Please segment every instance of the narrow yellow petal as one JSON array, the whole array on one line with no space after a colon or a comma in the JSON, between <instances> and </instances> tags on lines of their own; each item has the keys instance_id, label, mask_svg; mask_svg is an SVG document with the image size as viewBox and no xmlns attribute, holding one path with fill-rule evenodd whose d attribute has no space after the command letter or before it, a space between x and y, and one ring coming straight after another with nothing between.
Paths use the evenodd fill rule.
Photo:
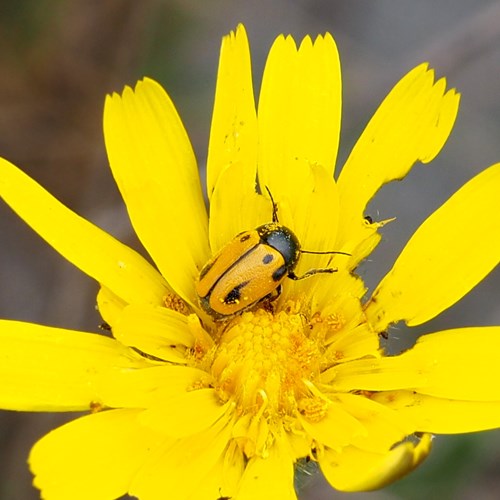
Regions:
<instances>
[{"instance_id":1,"label":"narrow yellow petal","mask_svg":"<svg viewBox=\"0 0 500 500\"><path fill-rule=\"evenodd\" d=\"M313 295L311 311L319 328L326 327L327 331L324 344L327 349L324 356L328 359L344 362L365 357L379 357L380 345L379 335L371 329L365 320L360 301L365 292L365 285L361 279L344 270L340 269L337 273L330 275L317 276L311 284L310 294ZM340 266L341 259L345 256L339 256L332 264Z\"/></svg>"},{"instance_id":2,"label":"narrow yellow petal","mask_svg":"<svg viewBox=\"0 0 500 500\"><path fill-rule=\"evenodd\" d=\"M342 323L353 321L352 328L361 322L360 320L363 313L360 309L360 301L366 292L366 286L362 279L348 271L345 270L341 264L346 256L338 255L334 261L334 265L339 266L339 271L332 276L324 275L317 276L318 279L309 283L309 294L312 298L311 308L313 313L319 313L323 316L336 313L342 310Z\"/></svg>"},{"instance_id":3,"label":"narrow yellow petal","mask_svg":"<svg viewBox=\"0 0 500 500\"><path fill-rule=\"evenodd\" d=\"M0 195L23 220L63 256L84 272L111 290L124 301L130 303L144 303L159 304L166 292L166 283L156 270L142 257L134 251L70 210L52 196L33 180L9 162L0 158Z\"/></svg>"},{"instance_id":4,"label":"narrow yellow petal","mask_svg":"<svg viewBox=\"0 0 500 500\"><path fill-rule=\"evenodd\" d=\"M500 363L498 363L498 352L500 352L500 326L490 327L465 328L438 332L420 337L414 347L401 355L393 358L398 364L417 367L425 375L420 383L411 387L422 393L439 397L462 400L481 401L500 401Z\"/></svg>"},{"instance_id":5,"label":"narrow yellow petal","mask_svg":"<svg viewBox=\"0 0 500 500\"><path fill-rule=\"evenodd\" d=\"M111 326L115 324L122 311L128 304L110 290L104 286L101 286L97 295L97 308L101 316L107 324Z\"/></svg>"},{"instance_id":6,"label":"narrow yellow petal","mask_svg":"<svg viewBox=\"0 0 500 500\"><path fill-rule=\"evenodd\" d=\"M416 431L427 432L438 434L448 434L476 432L500 427L500 401L469 401L446 399L420 394L414 391L390 391L373 394L372 399L379 402L396 411L402 418L414 421Z\"/></svg>"},{"instance_id":7,"label":"narrow yellow petal","mask_svg":"<svg viewBox=\"0 0 500 500\"><path fill-rule=\"evenodd\" d=\"M31 469L35 475L34 485L42 491L42 497L55 500L85 500L90 498L94 500L107 500L121 497L127 493L129 484L135 473L145 460L149 452L157 446L160 436L155 432L141 426L137 418L140 410L112 410L85 416L69 423L49 433L36 443L31 452L29 462Z\"/></svg>"},{"instance_id":8,"label":"narrow yellow petal","mask_svg":"<svg viewBox=\"0 0 500 500\"><path fill-rule=\"evenodd\" d=\"M222 404L216 394L215 389L201 389L199 390L193 390L182 393L176 397L158 401L151 407L141 414L141 421L146 425L174 438L183 438L204 431L210 427L222 417L228 408L228 403Z\"/></svg>"},{"instance_id":9,"label":"narrow yellow petal","mask_svg":"<svg viewBox=\"0 0 500 500\"><path fill-rule=\"evenodd\" d=\"M99 398L92 383L95 378L114 369L128 369L146 366L145 362L131 351L112 339L99 335L42 326L28 323L0 320L0 407L4 409L27 411L65 411L88 410Z\"/></svg>"},{"instance_id":10,"label":"narrow yellow petal","mask_svg":"<svg viewBox=\"0 0 500 500\"><path fill-rule=\"evenodd\" d=\"M303 250L325 252L341 250L336 246L338 221L338 200L336 184L328 172L323 168L316 165L308 168L307 179L304 184L298 183L296 187L296 194L288 196L279 188L276 196L273 192L281 223L290 228L297 237ZM336 254L317 255L302 253L294 271L299 276L303 275L312 269L325 268L333 268L342 270L349 262L350 257ZM298 296L311 296L312 288L324 280L336 280L337 274L328 274L323 277L319 274L308 279L296 281L285 280L280 298L281 304ZM306 185L310 185L310 191L303 189Z\"/></svg>"},{"instance_id":11,"label":"narrow yellow petal","mask_svg":"<svg viewBox=\"0 0 500 500\"><path fill-rule=\"evenodd\" d=\"M500 366L497 361L497 354L500 349L500 327L479 327L444 331L422 336L414 347L400 355L375 359L365 359L344 363L325 371L322 376L324 381L328 381L335 390L342 391L364 390L371 391L387 391L399 389L413 389L420 393L451 399L477 401L500 401L500 389L497 382L500 378Z\"/></svg>"},{"instance_id":12,"label":"narrow yellow petal","mask_svg":"<svg viewBox=\"0 0 500 500\"><path fill-rule=\"evenodd\" d=\"M322 472L333 487L341 491L353 492L374 490L387 485L409 473L423 461L429 453L431 448L431 439L430 435L424 435L416 446L410 442L405 442L384 453L372 453L361 450L355 447L349 447L339 452L327 449L319 461Z\"/></svg>"},{"instance_id":13,"label":"narrow yellow petal","mask_svg":"<svg viewBox=\"0 0 500 500\"><path fill-rule=\"evenodd\" d=\"M342 404L333 401L329 403L326 415L319 422L311 421L304 417L299 416L299 420L305 431L317 442L336 450L340 450L347 445L352 444L353 439L357 436L366 435L366 430L362 424L352 415L348 411Z\"/></svg>"},{"instance_id":14,"label":"narrow yellow petal","mask_svg":"<svg viewBox=\"0 0 500 500\"><path fill-rule=\"evenodd\" d=\"M113 324L113 336L125 345L136 348L143 352L163 360L180 363L187 363L186 350L194 346L194 338L188 327L188 320L186 316L175 311L162 307L152 307L140 305L130 305L125 308Z\"/></svg>"},{"instance_id":15,"label":"narrow yellow petal","mask_svg":"<svg viewBox=\"0 0 500 500\"><path fill-rule=\"evenodd\" d=\"M259 226L272 220L272 204L270 200L258 194L255 189L255 171L251 171L246 164L238 162L218 173L218 181L213 190L210 206L209 236L211 249L214 254L241 232L254 229Z\"/></svg>"},{"instance_id":16,"label":"narrow yellow petal","mask_svg":"<svg viewBox=\"0 0 500 500\"><path fill-rule=\"evenodd\" d=\"M341 115L341 79L339 55L334 41L330 34L318 36L313 44L310 37L305 37L298 50L292 38L281 36L276 39L269 53L264 72L258 110L260 156L259 161L259 176L262 175L263 184L272 186L291 182L297 169L302 169L306 166L317 165L333 175L339 140Z\"/></svg>"},{"instance_id":17,"label":"narrow yellow petal","mask_svg":"<svg viewBox=\"0 0 500 500\"><path fill-rule=\"evenodd\" d=\"M106 407L119 408L147 408L158 405L161 401L178 397L193 389L193 387L201 385L208 385L207 380L209 376L204 371L194 368L162 363L156 366L152 364L141 369L131 370L116 369L96 376L93 385L97 398L97 402Z\"/></svg>"},{"instance_id":18,"label":"narrow yellow petal","mask_svg":"<svg viewBox=\"0 0 500 500\"><path fill-rule=\"evenodd\" d=\"M327 352L328 358L340 360L344 363L351 360L359 359L365 357L380 357L380 340L378 335L365 325L361 324L359 326L344 330L338 337L334 336L334 340L328 348Z\"/></svg>"},{"instance_id":19,"label":"narrow yellow petal","mask_svg":"<svg viewBox=\"0 0 500 500\"><path fill-rule=\"evenodd\" d=\"M189 498L197 498L195 494L198 490L198 486L209 471L213 470L221 460L227 448L230 436L230 426L222 419L206 431L184 439L177 440L173 445L157 450L147 461L131 483L129 494L145 500L153 500L170 498L181 500ZM210 497L200 497L204 500L210 500ZM211 494L221 494L217 490ZM217 495L211 498L217 499Z\"/></svg>"},{"instance_id":20,"label":"narrow yellow petal","mask_svg":"<svg viewBox=\"0 0 500 500\"><path fill-rule=\"evenodd\" d=\"M196 490L189 496L189 500L222 500L235 498L234 493L244 471L246 460L242 452L236 443L232 441L213 469L206 471L205 475L198 484Z\"/></svg>"},{"instance_id":21,"label":"narrow yellow petal","mask_svg":"<svg viewBox=\"0 0 500 500\"><path fill-rule=\"evenodd\" d=\"M304 249L318 251L336 250L338 208L338 199L333 174L339 138L341 106L341 90L340 67L336 45L329 34L318 37L314 43L306 36L298 50L292 38L279 36L270 51L264 73L258 113L259 139L258 179L262 192L268 187L278 205L278 213L281 223L291 228L297 235Z\"/></svg>"},{"instance_id":22,"label":"narrow yellow petal","mask_svg":"<svg viewBox=\"0 0 500 500\"><path fill-rule=\"evenodd\" d=\"M288 211L292 214L290 226L298 238L303 250L327 252L343 250L337 246L337 235L339 211L339 203L336 183L327 171L316 164L310 167L307 177L311 179L312 191L308 192L297 187L297 195L296 199L285 197L281 202L281 207L284 214ZM346 266L348 261L347 257L333 254L327 255L302 254L295 273L300 275L313 268L334 267L341 268ZM277 199L279 211L281 200Z\"/></svg>"},{"instance_id":23,"label":"narrow yellow petal","mask_svg":"<svg viewBox=\"0 0 500 500\"><path fill-rule=\"evenodd\" d=\"M360 433L351 439L350 444L366 451L377 453L390 449L394 444L399 442L415 431L415 425L412 420L396 411L378 402L356 394L338 394L338 399L343 405L346 411L350 413L359 423L364 429L365 433Z\"/></svg>"},{"instance_id":24,"label":"narrow yellow petal","mask_svg":"<svg viewBox=\"0 0 500 500\"><path fill-rule=\"evenodd\" d=\"M375 390L414 389L421 393L452 399L478 401L500 401L500 391L496 382L500 377L500 369L495 357L500 347L500 327L485 327L483 328L467 328L435 333L421 337L413 348L398 356L355 361L342 364L325 372L324 379L329 380L334 388L341 391L360 390Z\"/></svg>"},{"instance_id":25,"label":"narrow yellow petal","mask_svg":"<svg viewBox=\"0 0 500 500\"><path fill-rule=\"evenodd\" d=\"M283 500L296 500L297 497L294 488L294 471L293 458L289 456L287 443L282 442L281 438L277 438L274 444L269 450L269 455L265 458L257 457L253 458L248 462L237 493L235 497L239 500L274 500L278 499Z\"/></svg>"},{"instance_id":26,"label":"narrow yellow petal","mask_svg":"<svg viewBox=\"0 0 500 500\"><path fill-rule=\"evenodd\" d=\"M399 357L384 357L380 358L369 358L342 363L322 373L322 379L329 382L335 391L346 392L360 390L375 391L401 389L420 386L425 384L427 374L431 367L431 363L418 359L407 359L403 360Z\"/></svg>"},{"instance_id":27,"label":"narrow yellow petal","mask_svg":"<svg viewBox=\"0 0 500 500\"><path fill-rule=\"evenodd\" d=\"M245 173L252 178L253 185L255 183L257 158L257 123L256 110L253 89L250 53L248 40L244 26L240 24L236 30L223 38L220 55L214 106L209 143L207 165L207 189L210 200L221 172L236 163L245 164Z\"/></svg>"},{"instance_id":28,"label":"narrow yellow petal","mask_svg":"<svg viewBox=\"0 0 500 500\"><path fill-rule=\"evenodd\" d=\"M104 114L104 129L107 151L113 174L124 199L133 225L141 241L172 288L186 301L195 304L194 280L209 256L207 215L201 189L195 157L187 135L171 100L160 85L148 78L138 83L134 91L130 87L125 88L122 96L115 94L107 97Z\"/></svg>"},{"instance_id":29,"label":"narrow yellow petal","mask_svg":"<svg viewBox=\"0 0 500 500\"><path fill-rule=\"evenodd\" d=\"M385 99L367 126L354 148L340 174L338 182L341 205L341 224L339 240L340 246L351 241L351 245L358 244L372 235L372 228L364 220L364 210L370 200L384 184L404 177L416 161L427 163L437 155L448 137L453 126L458 108L459 97L453 90L446 92L444 78L434 83L433 71L427 69L427 64L422 64L411 71L398 83ZM361 260L365 255L359 250L358 259ZM370 251L374 245L368 245L364 251Z\"/></svg>"},{"instance_id":30,"label":"narrow yellow petal","mask_svg":"<svg viewBox=\"0 0 500 500\"><path fill-rule=\"evenodd\" d=\"M420 226L401 253L391 270L378 286L366 308L367 317L377 331L382 331L390 324L402 319L412 326L424 323L455 303L487 275L500 261L500 219L498 215L498 195L500 191L500 164L496 164L478 175L468 182Z\"/></svg>"}]
</instances>

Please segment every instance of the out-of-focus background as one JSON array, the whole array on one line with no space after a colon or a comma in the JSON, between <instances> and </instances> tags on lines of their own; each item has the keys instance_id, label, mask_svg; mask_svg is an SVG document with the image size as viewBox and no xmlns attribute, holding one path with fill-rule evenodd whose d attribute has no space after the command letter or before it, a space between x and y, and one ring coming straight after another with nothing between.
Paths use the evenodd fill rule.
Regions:
<instances>
[{"instance_id":1,"label":"out-of-focus background","mask_svg":"<svg viewBox=\"0 0 500 500\"><path fill-rule=\"evenodd\" d=\"M382 98L402 75L422 61L428 61L462 93L462 104L456 127L442 154L429 166L417 166L405 181L384 188L370 208L374 218L398 217L387 229L383 243L362 272L372 286L384 273L418 224L473 175L500 159L500 2L493 0L452 0L444 1L384 0L204 0L3 0L0 4L0 155L20 166L65 203L122 240L138 248L107 166L101 126L104 95L149 74L163 83L179 109L201 165L205 163L220 38L239 22L244 22L250 37L257 89L268 48L279 33L290 33L297 37L330 31L337 40L343 65L344 83L344 111L340 164ZM59 257L4 205L0 202L0 317L93 331L100 322L94 308L97 285ZM500 499L500 431L464 436L437 436L434 453L417 472L393 486L378 492L349 496L355 499ZM34 440L70 417L63 415L0 413L0 500L32 500L40 497L32 487L25 459ZM399 341L427 332L458 326L500 324L500 272L495 271L467 297L429 324L413 333L402 327L392 332ZM331 491L319 475L304 476L300 499L316 500L348 497ZM456 273L467 273L467 268L457 268Z\"/></svg>"}]
</instances>

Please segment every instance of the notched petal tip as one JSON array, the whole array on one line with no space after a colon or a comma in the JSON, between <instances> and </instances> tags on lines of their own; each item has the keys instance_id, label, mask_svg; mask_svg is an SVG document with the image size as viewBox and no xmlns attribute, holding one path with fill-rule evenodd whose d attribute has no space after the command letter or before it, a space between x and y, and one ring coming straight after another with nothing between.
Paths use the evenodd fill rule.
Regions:
<instances>
[{"instance_id":1,"label":"notched petal tip","mask_svg":"<svg viewBox=\"0 0 500 500\"><path fill-rule=\"evenodd\" d=\"M160 84L148 77L136 83L135 89L126 86L121 96L107 101L104 114L104 135L110 166L127 208L133 226L139 238L162 274L181 297L187 302L196 303L193 287L193 279L208 257L207 218L196 161L189 138L175 107L167 93Z\"/></svg>"},{"instance_id":2,"label":"notched petal tip","mask_svg":"<svg viewBox=\"0 0 500 500\"><path fill-rule=\"evenodd\" d=\"M318 166L332 177L337 155L341 117L341 79L339 58L332 38L319 37L313 42L309 35L301 41L299 49L291 36L281 36L276 39L267 59L263 77L258 109L259 138L258 175L260 184L269 186L279 204L289 203L293 208L293 219L304 219L309 216L308 209L300 200L310 200L311 181L314 176L313 169Z\"/></svg>"},{"instance_id":3,"label":"notched petal tip","mask_svg":"<svg viewBox=\"0 0 500 500\"><path fill-rule=\"evenodd\" d=\"M299 46L298 52L300 53L307 50L311 50L313 47L313 43L311 38L310 35L306 35L302 40Z\"/></svg>"},{"instance_id":4,"label":"notched petal tip","mask_svg":"<svg viewBox=\"0 0 500 500\"><path fill-rule=\"evenodd\" d=\"M211 125L207 164L207 193L211 204L213 194L220 177L224 170L237 164L245 165L243 185L248 177L253 190L256 174L257 136L257 121L253 87L250 48L244 25L239 25L236 32L232 32L223 39L221 46L213 112Z\"/></svg>"},{"instance_id":5,"label":"notched petal tip","mask_svg":"<svg viewBox=\"0 0 500 500\"><path fill-rule=\"evenodd\" d=\"M340 242L344 243L350 241L361 242L372 235L365 231L361 223L366 206L384 184L404 178L416 162L428 163L437 156L450 134L458 112L459 96L454 89L446 91L446 81L443 77L436 82L433 69L426 63L422 63L405 75L395 86L384 100L368 124L352 151L339 177L338 183L341 200L341 227Z\"/></svg>"},{"instance_id":6,"label":"notched petal tip","mask_svg":"<svg viewBox=\"0 0 500 500\"><path fill-rule=\"evenodd\" d=\"M273 43L271 48L269 52L269 57L274 51L279 50L286 50L295 53L298 51L297 45L295 40L292 35L288 34L280 34Z\"/></svg>"},{"instance_id":7,"label":"notched petal tip","mask_svg":"<svg viewBox=\"0 0 500 500\"><path fill-rule=\"evenodd\" d=\"M238 40L239 39L247 39L247 34L245 26L243 23L238 23L238 24L235 30L231 30L229 34L223 37L223 40L234 39Z\"/></svg>"}]
</instances>

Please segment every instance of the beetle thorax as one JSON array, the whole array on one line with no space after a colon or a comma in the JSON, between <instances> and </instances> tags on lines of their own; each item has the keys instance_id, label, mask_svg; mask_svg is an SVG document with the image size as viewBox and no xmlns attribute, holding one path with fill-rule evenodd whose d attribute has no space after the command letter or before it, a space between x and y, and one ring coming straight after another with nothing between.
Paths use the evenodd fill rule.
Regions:
<instances>
[{"instance_id":1,"label":"beetle thorax","mask_svg":"<svg viewBox=\"0 0 500 500\"><path fill-rule=\"evenodd\" d=\"M286 265L289 270L292 270L295 266L298 260L300 253L300 246L299 241L295 234L288 228L278 223L271 223L265 224L257 228L257 231L261 237L261 241L278 251L283 256Z\"/></svg>"}]
</instances>

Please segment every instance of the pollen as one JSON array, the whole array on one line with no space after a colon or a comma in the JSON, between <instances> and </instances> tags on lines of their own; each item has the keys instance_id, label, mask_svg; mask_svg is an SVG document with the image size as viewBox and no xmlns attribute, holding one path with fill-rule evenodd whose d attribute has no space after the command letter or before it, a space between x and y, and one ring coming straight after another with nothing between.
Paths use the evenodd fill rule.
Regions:
<instances>
[{"instance_id":1,"label":"pollen","mask_svg":"<svg viewBox=\"0 0 500 500\"><path fill-rule=\"evenodd\" d=\"M222 336L212 364L212 374L217 381L221 397L226 400L231 399L235 402L237 411L241 415L248 414L252 415L262 414L268 421L294 415L298 410L298 402L309 396L307 382L318 378L323 354L321 345L309 336L310 329L304 316L283 311L274 314L264 309L260 309L254 312L247 312L238 317L227 327Z\"/></svg>"},{"instance_id":2,"label":"pollen","mask_svg":"<svg viewBox=\"0 0 500 500\"><path fill-rule=\"evenodd\" d=\"M186 303L179 297L173 293L169 293L163 297L163 301L166 308L170 309L185 315L188 315L190 311Z\"/></svg>"},{"instance_id":3,"label":"pollen","mask_svg":"<svg viewBox=\"0 0 500 500\"><path fill-rule=\"evenodd\" d=\"M327 412L328 408L328 403L324 399L316 397L311 398L305 398L299 401L298 408L300 413L307 418L310 422L318 422L322 420L325 416Z\"/></svg>"}]
</instances>

